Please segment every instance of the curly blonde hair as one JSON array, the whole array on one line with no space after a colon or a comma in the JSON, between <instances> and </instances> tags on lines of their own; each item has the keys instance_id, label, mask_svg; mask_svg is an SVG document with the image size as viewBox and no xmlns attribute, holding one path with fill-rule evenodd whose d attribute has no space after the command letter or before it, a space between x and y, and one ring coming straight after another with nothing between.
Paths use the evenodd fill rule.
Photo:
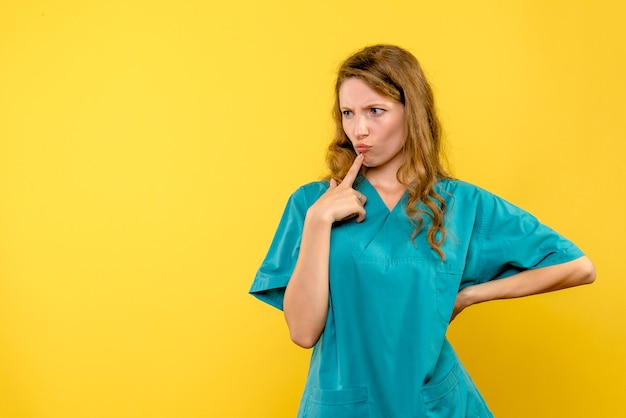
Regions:
<instances>
[{"instance_id":1,"label":"curly blonde hair","mask_svg":"<svg viewBox=\"0 0 626 418\"><path fill-rule=\"evenodd\" d=\"M438 180L450 178L443 166L441 146L441 127L436 112L432 90L416 58L409 52L399 47L391 45L376 45L367 47L347 58L339 68L335 88L335 102L333 112L336 129L334 137L328 149L326 161L330 171L328 178L343 179L357 155L342 126L342 116L339 104L339 89L345 80L355 77L362 80L378 93L403 104L405 109L407 138L402 151L405 158L397 174L398 181L408 189L407 214L416 226L411 238L413 241L424 223L424 215L431 222L426 236L431 247L445 261L445 255L441 248L446 236L444 221L446 201L434 188Z\"/></svg>"}]
</instances>

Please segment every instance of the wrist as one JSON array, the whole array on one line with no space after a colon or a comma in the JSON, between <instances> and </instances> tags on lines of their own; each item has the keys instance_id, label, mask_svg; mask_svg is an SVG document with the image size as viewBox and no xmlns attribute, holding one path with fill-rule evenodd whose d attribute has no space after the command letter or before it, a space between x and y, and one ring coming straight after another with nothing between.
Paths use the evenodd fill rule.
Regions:
<instances>
[{"instance_id":1,"label":"wrist","mask_svg":"<svg viewBox=\"0 0 626 418\"><path fill-rule=\"evenodd\" d=\"M331 227L335 220L334 219L331 214L328 213L328 211L318 210L314 205L308 209L305 220L305 224L308 224L317 228Z\"/></svg>"},{"instance_id":2,"label":"wrist","mask_svg":"<svg viewBox=\"0 0 626 418\"><path fill-rule=\"evenodd\" d=\"M480 303L480 301L478 297L478 293L475 285L466 287L460 291L457 297L459 305L464 309L475 304Z\"/></svg>"}]
</instances>

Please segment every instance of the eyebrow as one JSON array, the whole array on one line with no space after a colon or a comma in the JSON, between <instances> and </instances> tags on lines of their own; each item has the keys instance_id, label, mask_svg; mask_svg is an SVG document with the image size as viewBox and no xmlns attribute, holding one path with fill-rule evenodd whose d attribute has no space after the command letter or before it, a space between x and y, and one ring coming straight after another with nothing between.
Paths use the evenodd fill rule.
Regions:
<instances>
[{"instance_id":1,"label":"eyebrow","mask_svg":"<svg viewBox=\"0 0 626 418\"><path fill-rule=\"evenodd\" d=\"M385 104L381 103L371 103L373 104L369 104L362 107L363 109L374 108L378 108L389 107ZM340 109L347 109L349 110L353 108L349 106L348 106L340 106Z\"/></svg>"}]
</instances>

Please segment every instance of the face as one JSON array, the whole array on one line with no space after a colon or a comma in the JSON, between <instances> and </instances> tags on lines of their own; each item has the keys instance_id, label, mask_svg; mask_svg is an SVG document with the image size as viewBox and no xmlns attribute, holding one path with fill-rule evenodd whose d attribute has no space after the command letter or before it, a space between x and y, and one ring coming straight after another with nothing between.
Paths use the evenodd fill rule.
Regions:
<instances>
[{"instance_id":1,"label":"face","mask_svg":"<svg viewBox=\"0 0 626 418\"><path fill-rule=\"evenodd\" d=\"M342 123L344 131L350 140L357 154L364 153L363 165L372 169L389 169L396 173L404 158L401 152L406 140L405 113L403 104L392 99L380 95L359 78L349 78L342 83L339 90L339 104L342 115Z\"/></svg>"}]
</instances>

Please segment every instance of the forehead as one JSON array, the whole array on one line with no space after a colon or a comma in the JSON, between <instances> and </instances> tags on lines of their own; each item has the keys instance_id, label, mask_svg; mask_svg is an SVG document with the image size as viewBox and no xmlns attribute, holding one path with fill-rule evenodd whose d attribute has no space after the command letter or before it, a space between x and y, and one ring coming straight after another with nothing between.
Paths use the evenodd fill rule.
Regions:
<instances>
[{"instance_id":1,"label":"forehead","mask_svg":"<svg viewBox=\"0 0 626 418\"><path fill-rule=\"evenodd\" d=\"M373 89L363 80L359 78L351 77L342 82L338 92L338 97L340 106L354 106L375 103L391 103L395 101L378 93Z\"/></svg>"}]
</instances>

